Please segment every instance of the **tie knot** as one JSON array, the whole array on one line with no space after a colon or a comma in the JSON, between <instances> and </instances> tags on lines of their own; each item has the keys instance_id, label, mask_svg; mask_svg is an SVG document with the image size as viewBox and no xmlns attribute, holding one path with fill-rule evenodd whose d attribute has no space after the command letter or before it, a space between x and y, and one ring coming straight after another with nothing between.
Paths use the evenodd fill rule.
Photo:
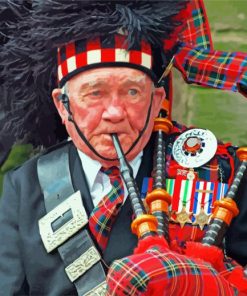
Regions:
<instances>
[{"instance_id":1,"label":"tie knot","mask_svg":"<svg viewBox=\"0 0 247 296\"><path fill-rule=\"evenodd\" d=\"M111 178L111 177L115 177L120 176L120 171L118 167L114 166L113 167L107 168L102 167L101 170L102 172L106 174Z\"/></svg>"},{"instance_id":2,"label":"tie knot","mask_svg":"<svg viewBox=\"0 0 247 296\"><path fill-rule=\"evenodd\" d=\"M119 188L121 189L123 185L122 184L121 176L120 175L120 171L118 167L114 166L115 167L105 168L101 167L101 171L107 175L109 177L110 181L110 182L114 188Z\"/></svg>"}]
</instances>

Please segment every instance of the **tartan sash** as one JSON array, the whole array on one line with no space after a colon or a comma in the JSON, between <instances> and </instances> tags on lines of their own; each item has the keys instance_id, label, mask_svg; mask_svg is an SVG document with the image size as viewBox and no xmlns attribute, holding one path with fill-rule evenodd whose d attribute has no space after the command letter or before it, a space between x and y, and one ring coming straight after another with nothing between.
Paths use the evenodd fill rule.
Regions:
<instances>
[{"instance_id":1,"label":"tartan sash","mask_svg":"<svg viewBox=\"0 0 247 296\"><path fill-rule=\"evenodd\" d=\"M116 217L118 214L123 203L124 197L124 189L122 180L120 176L120 170L116 167L112 167L108 169L101 168L101 171L109 176L112 187L111 191L105 196L103 198L99 203L94 209L91 214L89 220L89 227L91 232L95 238L98 244L102 251L104 251L107 245L110 232Z\"/></svg>"}]
</instances>

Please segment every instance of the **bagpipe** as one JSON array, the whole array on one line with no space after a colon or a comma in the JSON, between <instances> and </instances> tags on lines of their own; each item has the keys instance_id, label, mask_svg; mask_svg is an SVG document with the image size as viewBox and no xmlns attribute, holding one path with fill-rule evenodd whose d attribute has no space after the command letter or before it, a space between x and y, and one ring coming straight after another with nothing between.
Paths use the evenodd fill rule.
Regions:
<instances>
[{"instance_id":1,"label":"bagpipe","mask_svg":"<svg viewBox=\"0 0 247 296\"><path fill-rule=\"evenodd\" d=\"M169 229L169 206L171 202L171 198L166 189L166 178L165 174L166 164L166 144L167 138L172 129L172 123L167 117L169 107L163 107L159 115L155 120L154 129L156 137L152 176L153 180L153 190L145 197L145 202L148 206L148 212L146 210L128 164L121 149L116 135L113 135L113 139L120 163L121 173L127 187L135 216L132 226L132 230L138 237L138 245L133 255L114 261L109 270L107 277L107 283L108 295L247 295L247 281L246 270L233 260L225 255L222 247L225 234L232 220L239 212L235 200L236 194L246 169L247 163L247 148L241 148L236 151L240 163L232 183L223 199L214 203L210 222L201 242L187 241L185 245L181 246L170 240ZM203 86L240 92L246 95L246 68L245 64L246 54L242 53L229 53L214 51L209 27L204 5L202 0L195 0L190 3L191 16L187 22L187 27L182 33L179 39L182 45L173 60L174 66L182 73L184 80L188 83L198 84ZM202 22L196 27L194 19L199 14ZM214 70L218 73L217 78L224 77L224 81L213 79ZM223 56L228 58L222 60Z\"/></svg>"},{"instance_id":2,"label":"bagpipe","mask_svg":"<svg viewBox=\"0 0 247 296\"><path fill-rule=\"evenodd\" d=\"M116 134L112 134L112 138L119 160L121 174L128 190L135 218L131 224L132 232L138 236L138 245L133 255L114 261L109 270L107 277L108 295L218 295L247 295L247 281L244 268L226 256L221 248L224 236L232 220L239 212L235 200L236 193L247 167L247 148L238 148L237 153L240 163L232 183L227 192L225 198L215 202L212 216L207 230L201 242L186 242L185 246L181 247L170 241L169 232L169 207L172 198L166 190L166 177L165 173L166 161L166 138L172 129L173 124L167 117L167 110L163 107L154 123L154 131L156 135L152 174L153 180L153 187L151 192L145 198L146 207L141 199L139 190L132 175L132 170L125 157Z\"/></svg>"}]
</instances>

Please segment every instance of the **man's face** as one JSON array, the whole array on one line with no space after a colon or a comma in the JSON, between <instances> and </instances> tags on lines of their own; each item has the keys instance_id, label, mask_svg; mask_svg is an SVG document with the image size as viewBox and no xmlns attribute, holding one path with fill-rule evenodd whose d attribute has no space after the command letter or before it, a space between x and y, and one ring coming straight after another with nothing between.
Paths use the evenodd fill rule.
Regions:
<instances>
[{"instance_id":1,"label":"man's face","mask_svg":"<svg viewBox=\"0 0 247 296\"><path fill-rule=\"evenodd\" d=\"M152 94L153 96L153 104L149 123L143 136L135 147L127 157L131 161L145 146L149 139L153 128L153 119L158 114L162 100L165 94L163 88L158 89L154 89L153 83L149 77L141 71L129 68L113 67L115 68L99 68L86 71L79 74L70 79L67 83L66 88L70 103L70 107L74 120L91 145L95 148L98 153L107 158L116 158L116 154L111 137L112 132L117 134L124 152L128 150L136 139L143 128L145 123ZM53 92L54 101L69 134L77 148L85 153L92 158L100 161L105 166L110 166L115 163L103 161L94 154L80 138L73 124L68 121L68 114L61 102L57 99L62 90L56 88Z\"/></svg>"}]
</instances>

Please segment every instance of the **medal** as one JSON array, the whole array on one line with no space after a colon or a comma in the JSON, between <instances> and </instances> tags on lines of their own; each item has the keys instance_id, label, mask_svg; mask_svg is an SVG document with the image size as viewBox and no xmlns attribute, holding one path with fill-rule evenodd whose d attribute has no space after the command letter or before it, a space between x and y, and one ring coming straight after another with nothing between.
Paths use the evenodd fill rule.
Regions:
<instances>
[{"instance_id":1,"label":"medal","mask_svg":"<svg viewBox=\"0 0 247 296\"><path fill-rule=\"evenodd\" d=\"M216 182L198 181L194 179L192 180L186 180L178 178L179 179L166 179L166 185L167 191L172 197L172 202L171 207L172 217L171 221L178 223L180 223L181 227L186 223L193 223L193 225L199 225L201 229L207 224L212 213L212 206L215 200L221 200L225 196L228 189L228 184Z\"/></svg>"},{"instance_id":2,"label":"medal","mask_svg":"<svg viewBox=\"0 0 247 296\"><path fill-rule=\"evenodd\" d=\"M201 166L208 162L215 155L217 148L217 139L211 131L202 129L192 129L183 133L178 137L174 143L173 147L172 152L174 158L182 167L189 168L196 168Z\"/></svg>"},{"instance_id":3,"label":"medal","mask_svg":"<svg viewBox=\"0 0 247 296\"><path fill-rule=\"evenodd\" d=\"M190 215L193 213L187 213L186 208L183 206L182 210L180 212L176 212L176 223L177 221L180 225L182 229L183 228L186 222L187 223L192 223L191 218L190 220Z\"/></svg>"},{"instance_id":4,"label":"medal","mask_svg":"<svg viewBox=\"0 0 247 296\"><path fill-rule=\"evenodd\" d=\"M199 225L200 229L203 230L204 226L207 225L210 217L210 215L206 214L203 208L201 206L200 212L198 214L194 215L195 219L196 220L192 223L195 225Z\"/></svg>"}]
</instances>

